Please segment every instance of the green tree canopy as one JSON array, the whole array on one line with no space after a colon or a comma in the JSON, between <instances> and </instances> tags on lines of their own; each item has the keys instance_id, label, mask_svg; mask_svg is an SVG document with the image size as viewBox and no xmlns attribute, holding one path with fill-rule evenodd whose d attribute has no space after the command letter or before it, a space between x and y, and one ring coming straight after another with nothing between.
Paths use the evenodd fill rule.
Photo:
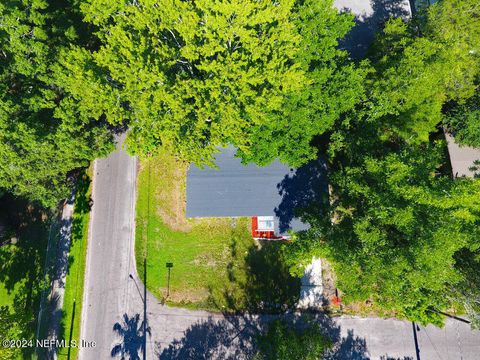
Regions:
<instances>
[{"instance_id":1,"label":"green tree canopy","mask_svg":"<svg viewBox=\"0 0 480 360\"><path fill-rule=\"evenodd\" d=\"M470 319L472 328L480 329L480 251L475 251L465 248L455 254L455 258L456 262L455 267L462 273L462 279L459 283L452 285L452 292L451 294L452 300L463 305L466 315Z\"/></svg>"},{"instance_id":2,"label":"green tree canopy","mask_svg":"<svg viewBox=\"0 0 480 360\"><path fill-rule=\"evenodd\" d=\"M475 81L480 73L480 7L477 0L444 0L429 7L426 14L420 14L419 18L408 23L398 19L388 21L383 31L372 49L371 58L374 69L371 78L371 105L368 114L368 119L381 119L380 130L400 136L410 142L428 141L429 135L442 120L442 111L444 104L448 101L462 102L473 95L476 88Z\"/></svg>"},{"instance_id":3,"label":"green tree canopy","mask_svg":"<svg viewBox=\"0 0 480 360\"><path fill-rule=\"evenodd\" d=\"M0 306L0 342L7 340L13 340L18 338L20 334L16 327L17 325L15 321L14 316L10 311L8 306ZM21 353L20 349L13 347L9 348L9 347L2 346L0 349L0 360L8 360L21 357Z\"/></svg>"},{"instance_id":4,"label":"green tree canopy","mask_svg":"<svg viewBox=\"0 0 480 360\"><path fill-rule=\"evenodd\" d=\"M346 152L336 158L330 170L331 204L308 215L312 228L309 233L303 235L286 248L292 265L305 264L313 255L326 257L332 261L338 280L338 287L343 291L346 302L372 300L380 309L423 323L441 323L441 317L434 311L444 311L451 306L451 287L465 279L456 267L455 253L465 248L476 251L480 246L480 182L472 179L452 180L450 174L442 174L442 167L445 163L444 142L431 145L399 146L392 143L383 144L380 151L371 150L361 151L373 138L362 132L363 141L356 137L358 147L352 147L350 155Z\"/></svg>"},{"instance_id":5,"label":"green tree canopy","mask_svg":"<svg viewBox=\"0 0 480 360\"><path fill-rule=\"evenodd\" d=\"M465 103L455 104L446 112L444 119L444 124L447 130L453 134L456 142L473 147L480 148L480 94L477 93L476 95L468 99Z\"/></svg>"},{"instance_id":6,"label":"green tree canopy","mask_svg":"<svg viewBox=\"0 0 480 360\"><path fill-rule=\"evenodd\" d=\"M47 206L53 206L69 193L68 173L77 168L87 166L89 161L108 152L111 148L111 137L99 113L95 113L79 104L78 99L63 88L56 71L63 67L58 61L63 48L73 43L85 44L85 28L80 22L73 3L66 1L62 4L45 0L27 1L13 1L0 4L0 106L0 187L19 195L38 201ZM65 5L69 10L65 11L61 5ZM77 29L73 24L79 24Z\"/></svg>"},{"instance_id":7,"label":"green tree canopy","mask_svg":"<svg viewBox=\"0 0 480 360\"><path fill-rule=\"evenodd\" d=\"M337 13L331 0L282 0L278 2L241 0L227 1L210 1L144 0L132 2L123 2L108 0L96 0L85 3L82 8L86 20L99 28L97 34L102 42L100 49L92 54L99 79L108 78L109 87L103 90L118 93L118 104L123 110L106 117L114 125L128 118L130 130L128 144L130 151L139 154L154 153L161 145L182 158L200 164L209 163L216 147L231 144L237 147L244 160L265 164L277 157L292 164L299 164L316 156L316 150L310 143L314 137L328 129L344 110L351 109L362 95L361 79L363 74L350 66L340 66L346 55L337 49L337 39L345 34L353 24L351 15Z\"/></svg>"},{"instance_id":8,"label":"green tree canopy","mask_svg":"<svg viewBox=\"0 0 480 360\"><path fill-rule=\"evenodd\" d=\"M373 301L379 308L415 321L440 324L443 318L435 311L445 311L451 307L455 294L462 294L466 305L476 304L475 297L469 299L468 279L479 267L466 270L467 262L458 254L478 253L480 245L480 182L471 178L452 179L445 142L431 140L442 135L433 133L442 120L446 103L472 108L476 84L480 69L480 7L477 1L444 0L429 8L427 13L408 23L398 19L389 20L373 46L369 56L371 71L367 78L366 88L369 98L335 126L328 143L330 203L305 211L304 218L313 226L309 232L299 235L296 240L285 248L293 271L300 274L312 255L323 256L331 260L338 278L338 286L343 292L345 301ZM474 134L465 128L465 134Z\"/></svg>"}]
</instances>

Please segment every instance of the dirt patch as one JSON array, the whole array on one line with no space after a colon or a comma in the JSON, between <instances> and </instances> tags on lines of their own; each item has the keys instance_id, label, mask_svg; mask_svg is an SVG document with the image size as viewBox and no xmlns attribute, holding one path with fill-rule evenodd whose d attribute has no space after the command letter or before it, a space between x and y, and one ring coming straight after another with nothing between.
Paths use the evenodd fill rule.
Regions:
<instances>
[{"instance_id":1,"label":"dirt patch","mask_svg":"<svg viewBox=\"0 0 480 360\"><path fill-rule=\"evenodd\" d=\"M336 294L336 280L334 271L330 262L323 258L321 259L322 265L322 271L323 291L323 295L328 304L330 303Z\"/></svg>"},{"instance_id":2,"label":"dirt patch","mask_svg":"<svg viewBox=\"0 0 480 360\"><path fill-rule=\"evenodd\" d=\"M193 265L196 266L215 267L218 266L219 261L216 257L211 254L205 253L207 254L201 254L195 257L195 258L192 262Z\"/></svg>"},{"instance_id":3,"label":"dirt patch","mask_svg":"<svg viewBox=\"0 0 480 360\"><path fill-rule=\"evenodd\" d=\"M168 300L169 302L174 303L180 304L191 303L197 303L202 302L208 299L209 295L208 289L202 288L197 288L195 289L184 289L180 291L173 289L170 290L170 294ZM163 298L167 295L167 288L160 288L160 292Z\"/></svg>"},{"instance_id":4,"label":"dirt patch","mask_svg":"<svg viewBox=\"0 0 480 360\"><path fill-rule=\"evenodd\" d=\"M154 199L156 206L155 210L165 224L173 230L186 232L191 230L190 224L186 218L186 178L188 167L187 163L172 159L170 155L156 157L155 160L150 160L151 164L147 164L152 172L152 178L159 179L161 177L163 184L149 184L155 190Z\"/></svg>"},{"instance_id":5,"label":"dirt patch","mask_svg":"<svg viewBox=\"0 0 480 360\"><path fill-rule=\"evenodd\" d=\"M187 220L191 226L202 227L200 228L209 229L233 228L235 228L237 219L233 218L224 217L218 218L208 218L192 218Z\"/></svg>"},{"instance_id":6,"label":"dirt patch","mask_svg":"<svg viewBox=\"0 0 480 360\"><path fill-rule=\"evenodd\" d=\"M191 263L194 266L198 266L216 268L214 267L223 268L227 267L227 262L229 254L229 249L226 245L223 250L220 254L208 253L203 253L196 256Z\"/></svg>"},{"instance_id":7,"label":"dirt patch","mask_svg":"<svg viewBox=\"0 0 480 360\"><path fill-rule=\"evenodd\" d=\"M370 317L393 318L400 319L399 314L392 310L391 311L387 311L380 308L371 300L364 301L351 302L347 304L342 306L342 315L349 315L366 317Z\"/></svg>"}]
</instances>

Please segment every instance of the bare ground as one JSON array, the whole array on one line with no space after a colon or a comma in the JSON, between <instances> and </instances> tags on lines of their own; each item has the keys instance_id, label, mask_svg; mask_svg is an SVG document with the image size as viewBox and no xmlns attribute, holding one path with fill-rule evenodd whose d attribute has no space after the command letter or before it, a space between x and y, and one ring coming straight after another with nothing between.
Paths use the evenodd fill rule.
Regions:
<instances>
[{"instance_id":1,"label":"bare ground","mask_svg":"<svg viewBox=\"0 0 480 360\"><path fill-rule=\"evenodd\" d=\"M323 295L326 302L326 305L330 304L332 299L336 294L335 289L336 291L336 281L334 272L330 262L323 258L322 259L322 269L323 291Z\"/></svg>"},{"instance_id":2,"label":"bare ground","mask_svg":"<svg viewBox=\"0 0 480 360\"><path fill-rule=\"evenodd\" d=\"M164 175L160 178L164 179L169 184L150 184L151 188L155 190L155 195L156 211L166 225L173 230L186 232L191 230L191 223L185 218L186 204L186 175L189 165L185 162L177 161L176 166L168 166L171 160L163 162L161 158L157 160L150 170L152 179L159 179L158 173ZM169 204L168 207L162 206L162 204ZM145 166L149 166L150 162L147 162Z\"/></svg>"}]
</instances>

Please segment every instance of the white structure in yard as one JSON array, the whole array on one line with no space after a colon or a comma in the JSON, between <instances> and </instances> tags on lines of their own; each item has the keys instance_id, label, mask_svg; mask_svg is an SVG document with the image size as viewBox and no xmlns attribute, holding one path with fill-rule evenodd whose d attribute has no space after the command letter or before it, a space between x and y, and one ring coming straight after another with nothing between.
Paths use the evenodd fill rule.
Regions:
<instances>
[{"instance_id":1,"label":"white structure in yard","mask_svg":"<svg viewBox=\"0 0 480 360\"><path fill-rule=\"evenodd\" d=\"M323 292L322 269L322 264L321 259L313 258L312 262L307 266L305 270L304 275L301 280L301 289L300 298L299 302L297 306L300 309L313 309L318 310L322 308L323 302Z\"/></svg>"}]
</instances>

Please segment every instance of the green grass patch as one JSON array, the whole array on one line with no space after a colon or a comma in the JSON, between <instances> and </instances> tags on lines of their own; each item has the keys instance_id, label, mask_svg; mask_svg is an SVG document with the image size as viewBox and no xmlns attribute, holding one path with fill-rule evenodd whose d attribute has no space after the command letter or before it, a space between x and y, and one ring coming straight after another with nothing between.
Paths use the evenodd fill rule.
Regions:
<instances>
[{"instance_id":1,"label":"green grass patch","mask_svg":"<svg viewBox=\"0 0 480 360\"><path fill-rule=\"evenodd\" d=\"M146 256L147 288L158 298L171 305L199 309L229 311L240 311L247 310L264 311L280 310L291 306L296 302L299 292L299 280L291 277L283 261L281 244L277 242L260 245L251 238L249 218L229 218L185 219L185 204L186 174L188 166L166 153L162 153L157 156L146 160L142 160L138 180L138 190L136 228L136 255L138 275L142 279L144 275L144 257ZM167 297L168 270L166 266L167 261L172 263L169 297Z\"/></svg>"},{"instance_id":2,"label":"green grass patch","mask_svg":"<svg viewBox=\"0 0 480 360\"><path fill-rule=\"evenodd\" d=\"M36 334L39 309L44 282L43 283L45 265L49 266L51 262L46 261L46 256L51 216L49 212L22 199L7 194L0 198L0 223L4 229L0 243L0 338L35 340ZM0 358L17 359L31 359L34 354L34 348L8 350L0 347Z\"/></svg>"},{"instance_id":3,"label":"green grass patch","mask_svg":"<svg viewBox=\"0 0 480 360\"><path fill-rule=\"evenodd\" d=\"M13 303L15 291L10 292L8 291L3 283L0 283L0 307L5 306L9 306L13 305Z\"/></svg>"},{"instance_id":4,"label":"green grass patch","mask_svg":"<svg viewBox=\"0 0 480 360\"><path fill-rule=\"evenodd\" d=\"M70 250L69 257L69 266L66 281L62 314L61 331L61 339L80 341L80 330L82 307L84 284L84 277L86 265L87 244L91 201L91 168L78 178L74 207ZM58 354L58 359L76 359L78 355L78 348L61 348Z\"/></svg>"}]
</instances>

